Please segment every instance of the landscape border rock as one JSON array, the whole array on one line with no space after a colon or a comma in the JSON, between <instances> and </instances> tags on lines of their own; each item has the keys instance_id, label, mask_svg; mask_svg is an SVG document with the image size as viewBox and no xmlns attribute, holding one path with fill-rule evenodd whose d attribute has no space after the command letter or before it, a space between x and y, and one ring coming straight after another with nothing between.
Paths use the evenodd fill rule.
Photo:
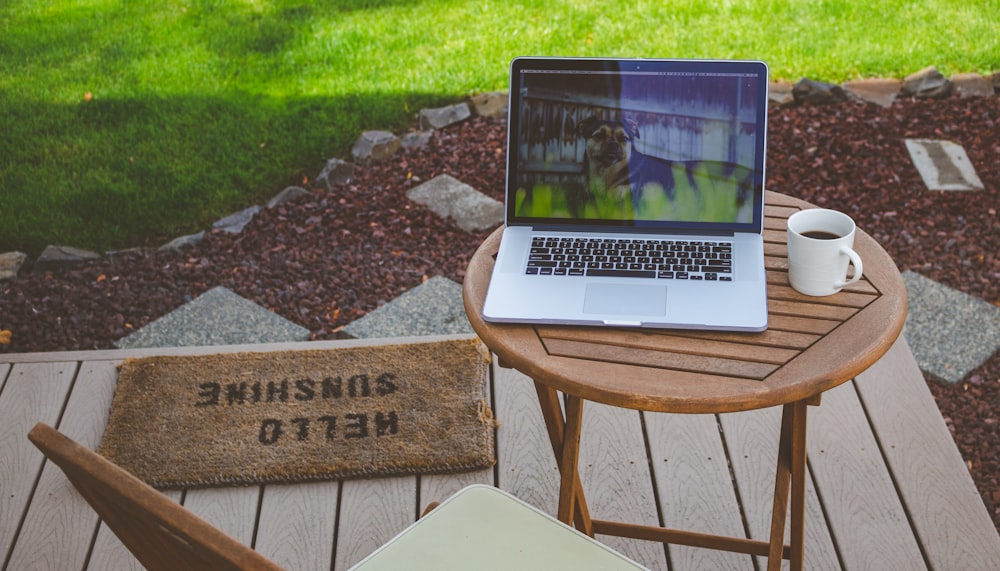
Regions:
<instances>
[{"instance_id":1,"label":"landscape border rock","mask_svg":"<svg viewBox=\"0 0 1000 571\"><path fill-rule=\"evenodd\" d=\"M488 92L474 95L470 97L470 102L476 115L492 119L505 119L508 113L509 101L508 93L503 92Z\"/></svg>"},{"instance_id":2,"label":"landscape border rock","mask_svg":"<svg viewBox=\"0 0 1000 571\"><path fill-rule=\"evenodd\" d=\"M424 109L419 112L419 129L440 129L463 121L471 117L471 112L469 106L464 102L463 102L439 108Z\"/></svg>"},{"instance_id":3,"label":"landscape border rock","mask_svg":"<svg viewBox=\"0 0 1000 571\"><path fill-rule=\"evenodd\" d=\"M32 271L36 273L40 273L48 271L60 271L88 261L100 259L101 255L91 251L76 248L71 246L59 246L51 245L46 247L40 256L33 264Z\"/></svg>"},{"instance_id":4,"label":"landscape border rock","mask_svg":"<svg viewBox=\"0 0 1000 571\"><path fill-rule=\"evenodd\" d=\"M229 215L218 220L213 224L213 228L234 234L239 234L247 224L251 221L261 209L260 205L255 205Z\"/></svg>"},{"instance_id":5,"label":"landscape border rock","mask_svg":"<svg viewBox=\"0 0 1000 571\"><path fill-rule=\"evenodd\" d=\"M963 98L970 97L986 97L994 94L995 88L995 84L988 78L976 73L963 73L952 76L950 80L954 86L955 91Z\"/></svg>"},{"instance_id":6,"label":"landscape border rock","mask_svg":"<svg viewBox=\"0 0 1000 571\"><path fill-rule=\"evenodd\" d=\"M841 86L834 84L804 78L795 84L792 91L795 101L799 103L821 105L834 103L845 100L847 96L844 90Z\"/></svg>"},{"instance_id":7,"label":"landscape border rock","mask_svg":"<svg viewBox=\"0 0 1000 571\"><path fill-rule=\"evenodd\" d=\"M897 79L872 78L847 81L841 85L849 97L858 101L874 103L886 108L890 108L895 101L902 87L902 81Z\"/></svg>"},{"instance_id":8,"label":"landscape border rock","mask_svg":"<svg viewBox=\"0 0 1000 571\"><path fill-rule=\"evenodd\" d=\"M17 251L0 253L0 281L11 279L16 277L27 258L27 254Z\"/></svg>"},{"instance_id":9,"label":"landscape border rock","mask_svg":"<svg viewBox=\"0 0 1000 571\"><path fill-rule=\"evenodd\" d=\"M919 99L926 98L941 98L949 95L952 91L954 86L950 80L946 78L933 66L929 66L906 77L903 82L902 91L903 95L915 97Z\"/></svg>"},{"instance_id":10,"label":"landscape border rock","mask_svg":"<svg viewBox=\"0 0 1000 571\"><path fill-rule=\"evenodd\" d=\"M338 158L331 158L316 178L316 182L321 185L327 190L331 190L335 185L349 184L353 179L354 175L354 164ZM356 143L355 147L359 146Z\"/></svg>"},{"instance_id":11,"label":"landscape border rock","mask_svg":"<svg viewBox=\"0 0 1000 571\"><path fill-rule=\"evenodd\" d=\"M168 250L179 251L187 247L198 244L205 237L205 231L200 231L200 232L193 234L178 237L165 244L160 246L159 250L164 251Z\"/></svg>"},{"instance_id":12,"label":"landscape border rock","mask_svg":"<svg viewBox=\"0 0 1000 571\"><path fill-rule=\"evenodd\" d=\"M272 198L267 204L267 208L273 208L279 205L311 193L305 188L295 186L291 186L286 188Z\"/></svg>"},{"instance_id":13,"label":"landscape border rock","mask_svg":"<svg viewBox=\"0 0 1000 571\"><path fill-rule=\"evenodd\" d=\"M352 156L356 162L366 165L385 161L395 155L401 147L401 142L398 136L389 131L375 130L369 130L362 133L352 149Z\"/></svg>"},{"instance_id":14,"label":"landscape border rock","mask_svg":"<svg viewBox=\"0 0 1000 571\"><path fill-rule=\"evenodd\" d=\"M769 85L769 104L777 106L804 104L826 104L847 98L888 108L901 96L921 99L945 97L956 91L960 97L994 96L1000 92L1000 71L984 76L977 73L961 73L947 79L932 65L911 74L903 80L876 78L851 80L839 85L803 78L794 85L783 81L772 81ZM352 149L352 154L357 162L366 165L387 160L404 148L420 147L426 145L435 129L454 124L468 119L474 110L476 115L494 119L507 117L508 95L503 92L489 92L470 96L467 101L439 108L421 110L418 116L418 130L399 136L387 131L364 131ZM338 185L349 184L354 176L354 164L338 158L331 158L315 181L328 190ZM201 232L176 238L161 246L159 250L180 250L200 242L206 233ZM15 279L25 261L21 261L11 276L0 279ZM241 215L260 206L249 208L216 222ZM63 267L73 261L63 261L51 267ZM277 203L277 196L268 203L269 208ZM289 200L302 194L297 193L281 200ZM296 187L285 188L282 194ZM46 248L67 248L58 246L50 246ZM41 255L34 267L43 259ZM90 251L93 256L101 256Z\"/></svg>"}]
</instances>

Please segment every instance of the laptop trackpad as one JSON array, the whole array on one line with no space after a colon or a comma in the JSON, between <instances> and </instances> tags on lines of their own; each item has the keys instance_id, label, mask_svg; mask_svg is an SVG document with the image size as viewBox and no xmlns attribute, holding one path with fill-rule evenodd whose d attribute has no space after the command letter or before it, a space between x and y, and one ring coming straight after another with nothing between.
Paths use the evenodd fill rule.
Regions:
<instances>
[{"instance_id":1,"label":"laptop trackpad","mask_svg":"<svg viewBox=\"0 0 1000 571\"><path fill-rule=\"evenodd\" d=\"M593 283L587 285L584 304L584 312L592 314L638 315L665 315L667 290L666 286L654 285Z\"/></svg>"}]
</instances>

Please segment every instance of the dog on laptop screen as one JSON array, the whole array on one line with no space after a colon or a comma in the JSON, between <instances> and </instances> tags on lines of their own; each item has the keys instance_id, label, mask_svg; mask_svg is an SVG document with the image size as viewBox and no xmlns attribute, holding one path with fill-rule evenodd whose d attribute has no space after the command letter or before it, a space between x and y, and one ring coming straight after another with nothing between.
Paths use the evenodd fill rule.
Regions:
<instances>
[{"instance_id":1,"label":"dog on laptop screen","mask_svg":"<svg viewBox=\"0 0 1000 571\"><path fill-rule=\"evenodd\" d=\"M642 153L633 144L640 139L639 124L633 120L615 121L592 116L579 123L576 134L584 140L583 174L585 181L582 195L574 197L570 204L575 216L592 216L641 220L708 220L720 222L747 222L752 215L753 187L753 170L735 163L719 161L674 161Z\"/></svg>"}]
</instances>

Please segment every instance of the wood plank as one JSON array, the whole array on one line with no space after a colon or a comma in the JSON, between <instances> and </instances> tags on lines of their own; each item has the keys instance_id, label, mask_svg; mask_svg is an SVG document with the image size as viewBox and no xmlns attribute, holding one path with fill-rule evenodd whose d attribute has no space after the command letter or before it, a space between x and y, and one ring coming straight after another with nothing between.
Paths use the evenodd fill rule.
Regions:
<instances>
[{"instance_id":1,"label":"wood plank","mask_svg":"<svg viewBox=\"0 0 1000 571\"><path fill-rule=\"evenodd\" d=\"M787 237L787 226L777 229L765 227L763 234L763 238L765 242L774 243L779 243L784 244ZM787 221L781 221L786 224L787 224Z\"/></svg>"},{"instance_id":2,"label":"wood plank","mask_svg":"<svg viewBox=\"0 0 1000 571\"><path fill-rule=\"evenodd\" d=\"M852 383L846 383L824 393L821 407L810 407L807 438L811 471L826 511L831 531L837 542L845 568L877 568L919 569L925 566L919 547L907 521L877 443L872 433Z\"/></svg>"},{"instance_id":3,"label":"wood plank","mask_svg":"<svg viewBox=\"0 0 1000 571\"><path fill-rule=\"evenodd\" d=\"M775 348L803 348L813 344L819 335L813 334L800 334L777 330L772 325L768 330L760 333L730 333L715 331L709 332L670 330L648 330L626 329L618 330L614 341L621 345L640 348L661 349L665 346L669 347L677 339L697 340L704 344L719 343L736 345L745 344L750 345L755 349L760 347ZM589 328L558 326L537 326L536 328L545 343L550 339L558 339L594 343L609 343L606 331L599 328ZM784 328L794 332L794 328ZM701 351L702 354L713 354ZM809 333L815 333L802 328Z\"/></svg>"},{"instance_id":4,"label":"wood plank","mask_svg":"<svg viewBox=\"0 0 1000 571\"><path fill-rule=\"evenodd\" d=\"M414 337L397 337L370 339L346 339L314 341L208 346L162 347L120 350L95 350L5 354L0 359L6 363L31 363L38 362L120 360L127 358L138 358L162 355L191 356L246 352L260 352L331 349L363 346L370 347L411 343L418 343L477 338L471 334L453 334L449 335L434 335Z\"/></svg>"},{"instance_id":5,"label":"wood plank","mask_svg":"<svg viewBox=\"0 0 1000 571\"><path fill-rule=\"evenodd\" d=\"M772 240L766 240L764 243L765 269L778 269L782 267L787 268L787 247L784 241L779 242ZM779 260L784 260L783 262Z\"/></svg>"},{"instance_id":6,"label":"wood plank","mask_svg":"<svg viewBox=\"0 0 1000 571\"><path fill-rule=\"evenodd\" d=\"M798 355L798 351L777 347L770 347L763 343L759 345L748 345L746 336L731 340L703 338L699 336L687 335L682 332L675 334L660 332L653 334L636 330L635 332L624 332L618 340L616 346L649 351L677 353L732 359L740 359L764 363L781 364ZM590 330L581 328L572 336L565 335L566 329L552 330L553 335L548 335L549 331L540 329L547 347L558 340L574 342L593 343L587 334ZM766 335L759 335L762 339Z\"/></svg>"},{"instance_id":7,"label":"wood plank","mask_svg":"<svg viewBox=\"0 0 1000 571\"><path fill-rule=\"evenodd\" d=\"M746 537L740 514L740 507L729 474L728 462L715 415L684 415L664 413L644 413L645 422L655 483L659 493L660 510L663 515L664 525L672 528L740 538ZM748 569L754 565L749 555L672 545L669 549L671 568L678 571L686 569Z\"/></svg>"},{"instance_id":8,"label":"wood plank","mask_svg":"<svg viewBox=\"0 0 1000 571\"><path fill-rule=\"evenodd\" d=\"M227 534L244 544L252 547L255 528L262 490L260 486L249 486L245 487L196 489L189 490L185 493L183 503L186 508Z\"/></svg>"},{"instance_id":9,"label":"wood plank","mask_svg":"<svg viewBox=\"0 0 1000 571\"><path fill-rule=\"evenodd\" d=\"M781 407L770 407L763 409L718 415L729 454L734 477L751 538L768 542L771 521L781 414ZM841 569L838 558L812 479L806 478L805 569ZM762 557L758 564L761 569L767 567ZM790 523L789 517L786 521L786 543L789 535L787 527ZM783 568L788 569L788 561L783 561Z\"/></svg>"},{"instance_id":10,"label":"wood plank","mask_svg":"<svg viewBox=\"0 0 1000 571\"><path fill-rule=\"evenodd\" d=\"M790 288L788 275L787 258L782 261L774 259L772 263L766 265L767 269L766 274L766 280L768 284L775 287ZM863 279L844 287L842 291L846 293L858 295L878 296L880 293L867 279ZM863 298L856 298L854 302L863 301ZM789 295L783 292L782 295ZM795 294L800 296L804 294Z\"/></svg>"},{"instance_id":11,"label":"wood plank","mask_svg":"<svg viewBox=\"0 0 1000 571\"><path fill-rule=\"evenodd\" d=\"M341 502L337 528L337 548L334 569L345 569L355 564L397 535L415 520L417 515L416 477L399 477L374 480L351 480L343 482Z\"/></svg>"},{"instance_id":12,"label":"wood plank","mask_svg":"<svg viewBox=\"0 0 1000 571\"><path fill-rule=\"evenodd\" d=\"M808 316L821 319L841 321L845 321L858 311L851 307L843 307L820 303L816 301L790 300L781 300L769 299L769 312L798 316ZM819 301L824 298L812 298Z\"/></svg>"},{"instance_id":13,"label":"wood plank","mask_svg":"<svg viewBox=\"0 0 1000 571\"><path fill-rule=\"evenodd\" d=\"M339 483L334 481L285 485L270 485L265 487L261 505L260 521L255 548L259 552L284 568L306 570L331 568Z\"/></svg>"},{"instance_id":14,"label":"wood plank","mask_svg":"<svg viewBox=\"0 0 1000 571\"><path fill-rule=\"evenodd\" d=\"M75 489L57 465L46 462L8 565L10 569L44 568L49 569L83 569L87 554L96 532L99 521L98 515ZM116 363L109 361L81 363L63 417L57 428L64 434L92 450L97 448L106 425L117 378Z\"/></svg>"},{"instance_id":15,"label":"wood plank","mask_svg":"<svg viewBox=\"0 0 1000 571\"><path fill-rule=\"evenodd\" d=\"M497 446L498 460L497 481L498 487L554 517L557 513L559 492L559 472L545 426L533 383L530 378L512 369L507 369L495 366L494 389L496 401L496 417L499 423L497 431Z\"/></svg>"},{"instance_id":16,"label":"wood plank","mask_svg":"<svg viewBox=\"0 0 1000 571\"><path fill-rule=\"evenodd\" d=\"M778 365L671 352L663 350L654 351L602 344L584 343L554 339L545 341L546 349L553 355L639 366L685 371L748 379L761 380L777 369Z\"/></svg>"},{"instance_id":17,"label":"wood plank","mask_svg":"<svg viewBox=\"0 0 1000 571\"><path fill-rule=\"evenodd\" d=\"M491 486L495 486L494 470L492 468L482 470L452 474L430 475L419 477L419 496L417 502L418 512L418 518L431 503L440 503L464 488L473 485L479 484Z\"/></svg>"},{"instance_id":18,"label":"wood plank","mask_svg":"<svg viewBox=\"0 0 1000 571\"><path fill-rule=\"evenodd\" d=\"M6 560L9 555L31 497L32 491L42 471L44 456L26 437L31 428L39 421L56 426L77 368L76 362L54 362L50 363L15 365L12 369L0 397L0 447L0 504L0 560Z\"/></svg>"},{"instance_id":19,"label":"wood plank","mask_svg":"<svg viewBox=\"0 0 1000 571\"><path fill-rule=\"evenodd\" d=\"M653 526L660 526L640 418L638 412L590 402L584 404L583 426L580 445L580 475L592 518ZM650 569L667 569L667 563L663 545L649 541L598 535L598 540Z\"/></svg>"},{"instance_id":20,"label":"wood plank","mask_svg":"<svg viewBox=\"0 0 1000 571\"><path fill-rule=\"evenodd\" d=\"M779 284L770 283L768 287L769 301L778 299L800 301L811 303L821 302L826 305L839 306L858 309L866 306L879 297L877 294L863 292L851 291L849 287L845 287L838 294L822 297L810 297L797 291L786 282Z\"/></svg>"},{"instance_id":21,"label":"wood plank","mask_svg":"<svg viewBox=\"0 0 1000 571\"><path fill-rule=\"evenodd\" d=\"M802 342L793 343L785 343L786 346L802 349L807 347L817 340L820 336L825 335L831 331L841 323L839 321L775 314L769 315L769 331L782 330L803 332L813 334L807 337L803 336Z\"/></svg>"},{"instance_id":22,"label":"wood plank","mask_svg":"<svg viewBox=\"0 0 1000 571\"><path fill-rule=\"evenodd\" d=\"M901 336L885 356L857 378L855 384L911 520L932 568L1000 569L1000 538L933 399L906 341Z\"/></svg>"}]
</instances>

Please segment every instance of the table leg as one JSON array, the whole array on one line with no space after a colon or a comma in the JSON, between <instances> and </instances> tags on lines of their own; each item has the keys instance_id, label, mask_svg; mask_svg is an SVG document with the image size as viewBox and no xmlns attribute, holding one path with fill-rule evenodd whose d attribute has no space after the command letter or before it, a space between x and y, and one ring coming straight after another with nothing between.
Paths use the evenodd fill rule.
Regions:
<instances>
[{"instance_id":1,"label":"table leg","mask_svg":"<svg viewBox=\"0 0 1000 571\"><path fill-rule=\"evenodd\" d=\"M782 559L789 559L792 571L801 571L803 565L806 461L806 414L810 399L788 404L783 407L770 536L768 542L641 525L592 519L587 508L578 468L583 409L583 398L566 395L565 414L559 402L559 392L536 381L535 386L553 451L558 463L561 478L558 519L591 536L597 533L745 553L768 557L768 570L780 570ZM784 545L784 530L790 507L791 516L791 544Z\"/></svg>"},{"instance_id":2,"label":"table leg","mask_svg":"<svg viewBox=\"0 0 1000 571\"><path fill-rule=\"evenodd\" d=\"M580 531L590 536L594 535L592 522L583 492L578 469L580 436L582 427L583 400L577 397L567 397L565 417L560 405L557 391L540 383L534 383L554 454L559 465L560 479L560 493L558 519L569 525L575 524Z\"/></svg>"},{"instance_id":3,"label":"table leg","mask_svg":"<svg viewBox=\"0 0 1000 571\"><path fill-rule=\"evenodd\" d=\"M802 570L804 551L805 481L806 471L806 427L807 401L799 401L784 405L783 409L774 495L768 562L768 570L780 569L784 544L784 531L786 518L789 508L789 486L791 489L791 513L790 564L793 571Z\"/></svg>"}]
</instances>

